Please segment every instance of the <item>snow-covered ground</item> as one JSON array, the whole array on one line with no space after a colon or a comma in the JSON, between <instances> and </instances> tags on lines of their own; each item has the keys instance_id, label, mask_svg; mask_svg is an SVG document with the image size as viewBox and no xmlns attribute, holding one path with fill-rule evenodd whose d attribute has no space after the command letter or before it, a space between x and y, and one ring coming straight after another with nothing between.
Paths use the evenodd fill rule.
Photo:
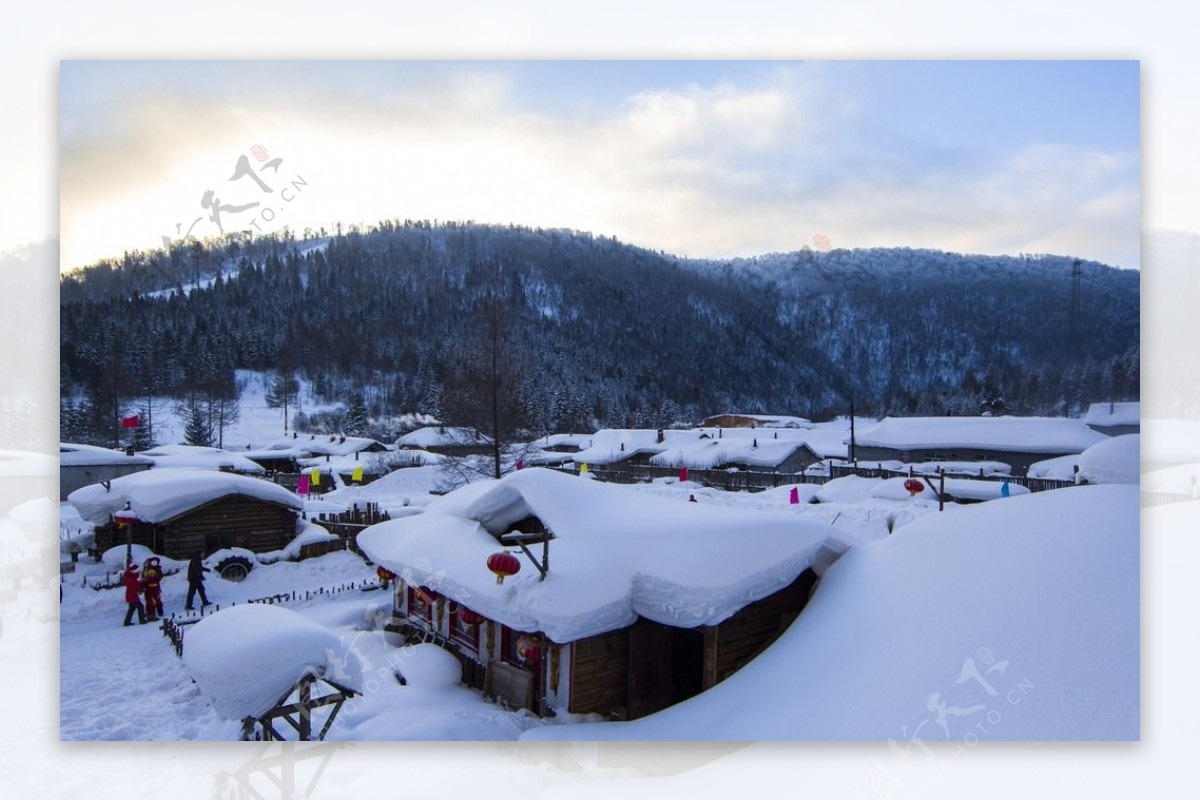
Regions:
<instances>
[{"instance_id":1,"label":"snow-covered ground","mask_svg":"<svg viewBox=\"0 0 1200 801\"><path fill-rule=\"evenodd\" d=\"M391 595L358 587L375 582L374 568L352 553L338 552L310 560L260 565L241 584L228 583L210 573L206 583L211 600L222 606L298 590L300 598L283 606L330 631L344 649L338 658L362 663L364 693L345 706L328 739L514 739L536 728L546 737L832 737L901 738L898 726L920 724L928 690L937 689L954 707L957 675L944 677L946 659L961 661L983 647L1021 667L1055 657L1104 621L1108 639L1102 662L1117 672L1108 680L1089 667L1076 672L1083 685L1108 693L1106 711L1051 725L1053 711L1073 710L1080 694L1056 685L1051 706L1001 737L1127 737L1131 714L1136 737L1137 488L1080 487L965 506L950 503L942 515L927 492L914 497L888 489L897 481L848 477L823 485L791 484L763 493L727 493L671 478L623 488L630 496L649 495L679 503L681 514L702 515L704 509L758 510L831 525L856 544L818 591L818 598L778 644L732 679L678 708L679 714L699 703L719 705L729 724L688 718L689 729L648 717L645 730L574 729L569 715L547 721L501 708L453 682L381 628L391 614ZM121 627L125 606L122 589L95 590L81 585L91 567L83 563L63 581L61 640L61 735L63 739L236 739L241 723L219 716L156 625ZM398 517L425 513L442 478L436 466L398 470L365 487L345 487L305 504L310 513L375 503ZM792 702L779 704L777 678L783 675L807 676L813 687L839 693L849 708L873 708L903 715L890 719L879 710L877 729L856 728L855 716L817 703L796 729ZM163 581L166 613L180 612L187 584L181 573ZM64 537L85 538L88 525L66 507ZM816 668L831 659L837 653L842 685ZM883 658L899 660L895 674L874 684ZM1073 592L1085 601L1059 607L1060 616L1040 613ZM400 685L407 658L409 673L444 677ZM854 676L864 682L860 702L845 695ZM342 588L342 592L301 600L306 590ZM966 628L977 638L994 631L997 637L966 646ZM822 638L819 659L809 652L813 630ZM1129 685L1131 694L1110 693L1117 681ZM1046 687L1046 669L1028 678ZM1067 636L1062 627L1070 623L1078 633ZM1108 581L1104 593L1091 585Z\"/></svg>"}]
</instances>

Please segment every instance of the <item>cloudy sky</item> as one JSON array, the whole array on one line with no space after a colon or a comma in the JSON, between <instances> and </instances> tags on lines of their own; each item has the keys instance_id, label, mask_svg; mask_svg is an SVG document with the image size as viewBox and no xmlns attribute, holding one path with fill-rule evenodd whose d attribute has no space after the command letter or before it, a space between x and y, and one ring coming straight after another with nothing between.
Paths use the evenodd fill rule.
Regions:
<instances>
[{"instance_id":1,"label":"cloudy sky","mask_svg":"<svg viewBox=\"0 0 1200 801\"><path fill-rule=\"evenodd\" d=\"M60 92L62 267L70 269L184 235L329 227L395 218L465 220L580 229L687 256L730 256L796 249L822 236L835 247L908 246L986 253L1050 252L1077 255L1123 267L1139 267L1139 64L1131 61L967 62L105 62L63 61Z\"/></svg>"}]
</instances>

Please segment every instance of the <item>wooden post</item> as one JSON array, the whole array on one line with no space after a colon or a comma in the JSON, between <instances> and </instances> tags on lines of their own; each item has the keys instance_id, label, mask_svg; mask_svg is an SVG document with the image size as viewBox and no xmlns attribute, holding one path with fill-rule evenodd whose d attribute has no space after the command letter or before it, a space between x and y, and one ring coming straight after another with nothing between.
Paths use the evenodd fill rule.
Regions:
<instances>
[{"instance_id":1,"label":"wooden post","mask_svg":"<svg viewBox=\"0 0 1200 801\"><path fill-rule=\"evenodd\" d=\"M945 472L944 468L939 468L939 512L944 511L945 489L944 491L945 483Z\"/></svg>"},{"instance_id":2,"label":"wooden post","mask_svg":"<svg viewBox=\"0 0 1200 801\"><path fill-rule=\"evenodd\" d=\"M311 739L311 710L310 706L311 698L310 692L311 688L312 680L311 676L306 676L301 680L299 689L300 695L298 712L300 720L299 735L299 739L303 741L307 741Z\"/></svg>"}]
</instances>

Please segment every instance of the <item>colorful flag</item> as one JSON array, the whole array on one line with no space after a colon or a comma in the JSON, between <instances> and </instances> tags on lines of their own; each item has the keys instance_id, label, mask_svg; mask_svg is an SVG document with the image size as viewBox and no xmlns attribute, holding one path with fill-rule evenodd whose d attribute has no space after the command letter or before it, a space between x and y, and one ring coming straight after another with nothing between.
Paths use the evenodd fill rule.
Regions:
<instances>
[{"instance_id":1,"label":"colorful flag","mask_svg":"<svg viewBox=\"0 0 1200 801\"><path fill-rule=\"evenodd\" d=\"M799 503L799 495L797 487L792 487L789 494L789 503L794 505Z\"/></svg>"},{"instance_id":2,"label":"colorful flag","mask_svg":"<svg viewBox=\"0 0 1200 801\"><path fill-rule=\"evenodd\" d=\"M318 467L311 470L311 481L313 486L319 486L321 482L321 473Z\"/></svg>"},{"instance_id":3,"label":"colorful flag","mask_svg":"<svg viewBox=\"0 0 1200 801\"><path fill-rule=\"evenodd\" d=\"M523 470L525 466L523 459L518 459L515 468L517 470Z\"/></svg>"},{"instance_id":4,"label":"colorful flag","mask_svg":"<svg viewBox=\"0 0 1200 801\"><path fill-rule=\"evenodd\" d=\"M140 419L139 414L134 414L122 418L122 427L127 428L135 428L139 425Z\"/></svg>"},{"instance_id":5,"label":"colorful flag","mask_svg":"<svg viewBox=\"0 0 1200 801\"><path fill-rule=\"evenodd\" d=\"M679 478L679 482L686 482L689 480L688 469L685 465L680 469Z\"/></svg>"},{"instance_id":6,"label":"colorful flag","mask_svg":"<svg viewBox=\"0 0 1200 801\"><path fill-rule=\"evenodd\" d=\"M309 493L310 485L309 476L303 473L299 478L297 490L298 494L306 495Z\"/></svg>"},{"instance_id":7,"label":"colorful flag","mask_svg":"<svg viewBox=\"0 0 1200 801\"><path fill-rule=\"evenodd\" d=\"M588 473L589 469L587 463L581 463L580 466L579 471L580 475Z\"/></svg>"},{"instance_id":8,"label":"colorful flag","mask_svg":"<svg viewBox=\"0 0 1200 801\"><path fill-rule=\"evenodd\" d=\"M351 477L352 481L361 483L363 479L364 469L363 465L359 465L354 468Z\"/></svg>"}]
</instances>

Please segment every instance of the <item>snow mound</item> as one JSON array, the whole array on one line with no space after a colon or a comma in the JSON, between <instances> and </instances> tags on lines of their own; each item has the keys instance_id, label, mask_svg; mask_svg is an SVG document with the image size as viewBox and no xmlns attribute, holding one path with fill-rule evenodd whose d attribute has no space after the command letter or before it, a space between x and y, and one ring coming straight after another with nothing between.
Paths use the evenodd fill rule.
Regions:
<instances>
[{"instance_id":1,"label":"snow mound","mask_svg":"<svg viewBox=\"0 0 1200 801\"><path fill-rule=\"evenodd\" d=\"M917 479L921 485L920 491L915 494L909 492L905 485L909 479L902 477L897 477L879 481L870 488L870 497L886 500L901 501L906 501L918 499L931 500L936 500L937 495L924 481ZM936 487L938 479L932 479Z\"/></svg>"},{"instance_id":2,"label":"snow mound","mask_svg":"<svg viewBox=\"0 0 1200 801\"><path fill-rule=\"evenodd\" d=\"M640 720L624 723L548 726L524 734L525 739L592 740L669 740L708 738L726 740L894 740L899 749L919 740L1136 740L1139 736L1139 498L1136 486L1070 487L924 516L882 540L854 547L829 568L806 610L770 648L734 675L699 696Z\"/></svg>"},{"instance_id":3,"label":"snow mound","mask_svg":"<svg viewBox=\"0 0 1200 801\"><path fill-rule=\"evenodd\" d=\"M101 562L109 567L123 570L127 562L127 545L119 545L108 549L101 555ZM132 562L140 567L147 559L155 555L151 549L142 545L132 544Z\"/></svg>"},{"instance_id":4,"label":"snow mound","mask_svg":"<svg viewBox=\"0 0 1200 801\"><path fill-rule=\"evenodd\" d=\"M1003 416L999 417L932 417L886 418L875 427L862 431L856 439L859 446L883 447L901 450L918 450L946 447L1050 453L1078 453L1106 437L1090 429L1081 420L1065 418Z\"/></svg>"},{"instance_id":5,"label":"snow mound","mask_svg":"<svg viewBox=\"0 0 1200 801\"><path fill-rule=\"evenodd\" d=\"M854 475L849 475L828 481L820 487L815 496L819 503L858 503L866 500L871 497L874 489L882 480L877 478L867 478Z\"/></svg>"},{"instance_id":6,"label":"snow mound","mask_svg":"<svg viewBox=\"0 0 1200 801\"><path fill-rule=\"evenodd\" d=\"M453 654L439 646L429 643L421 643L403 648L397 670L409 687L438 688L457 686L461 679L462 665Z\"/></svg>"},{"instance_id":7,"label":"snow mound","mask_svg":"<svg viewBox=\"0 0 1200 801\"><path fill-rule=\"evenodd\" d=\"M1140 484L1140 434L1128 434L1111 438L1087 449L1079 456L1079 481L1091 484Z\"/></svg>"},{"instance_id":8,"label":"snow mound","mask_svg":"<svg viewBox=\"0 0 1200 801\"><path fill-rule=\"evenodd\" d=\"M261 604L248 604L223 610L203 619L185 634L183 660L188 671L218 714L229 719L240 720L248 716L257 718L269 710L306 674L327 678L356 691L362 687L362 666L356 654L346 649L333 631L293 611L281 607Z\"/></svg>"},{"instance_id":9,"label":"snow mound","mask_svg":"<svg viewBox=\"0 0 1200 801\"><path fill-rule=\"evenodd\" d=\"M212 470L231 469L243 473L265 473L265 468L241 454L210 447L175 444L177 445L164 445L144 452L140 455L152 458L155 468L190 469L205 469Z\"/></svg>"},{"instance_id":10,"label":"snow mound","mask_svg":"<svg viewBox=\"0 0 1200 801\"><path fill-rule=\"evenodd\" d=\"M1027 475L1032 478L1042 478L1062 480L1074 480L1079 460L1079 454L1070 454L1033 463L1027 470Z\"/></svg>"}]
</instances>

